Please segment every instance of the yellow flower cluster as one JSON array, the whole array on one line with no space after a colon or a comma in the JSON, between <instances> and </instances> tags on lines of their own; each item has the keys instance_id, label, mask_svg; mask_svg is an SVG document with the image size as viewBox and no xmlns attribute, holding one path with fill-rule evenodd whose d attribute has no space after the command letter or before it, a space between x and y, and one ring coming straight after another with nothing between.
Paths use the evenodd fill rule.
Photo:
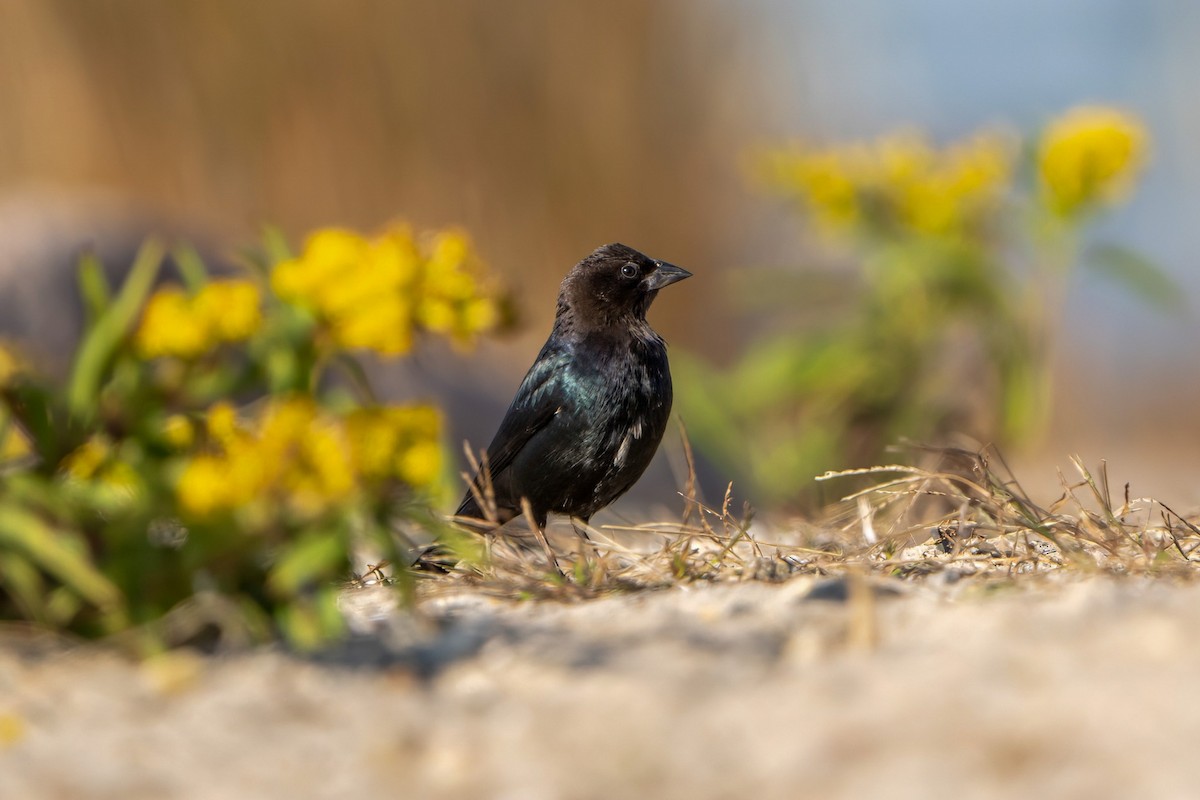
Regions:
<instances>
[{"instance_id":1,"label":"yellow flower cluster","mask_svg":"<svg viewBox=\"0 0 1200 800\"><path fill-rule=\"evenodd\" d=\"M26 456L31 452L29 442L4 411L0 410L0 462L6 461ZM23 368L17 354L0 343L0 388L4 388L9 383L21 372Z\"/></svg>"},{"instance_id":2,"label":"yellow flower cluster","mask_svg":"<svg viewBox=\"0 0 1200 800\"><path fill-rule=\"evenodd\" d=\"M88 480L95 476L112 457L112 446L105 438L98 436L93 436L66 456L61 463L61 468L68 477L79 480Z\"/></svg>"},{"instance_id":3,"label":"yellow flower cluster","mask_svg":"<svg viewBox=\"0 0 1200 800\"><path fill-rule=\"evenodd\" d=\"M1049 206L1060 214L1069 215L1093 206L1119 202L1129 194L1146 160L1148 147L1148 135L1140 120L1129 114L1107 107L1079 107L1070 110L1049 125L1042 136L1038 154L1038 164L1045 196Z\"/></svg>"},{"instance_id":4,"label":"yellow flower cluster","mask_svg":"<svg viewBox=\"0 0 1200 800\"><path fill-rule=\"evenodd\" d=\"M32 450L30 442L24 434L13 422L10 416L5 412L0 411L0 464L9 461L23 458L31 454Z\"/></svg>"},{"instance_id":5,"label":"yellow flower cluster","mask_svg":"<svg viewBox=\"0 0 1200 800\"><path fill-rule=\"evenodd\" d=\"M219 280L206 283L197 293L189 294L177 287L166 287L155 292L148 301L134 339L135 348L145 358L168 356L190 359L204 355L220 344L246 340L258 330L262 323L261 299L258 287L249 280Z\"/></svg>"},{"instance_id":6,"label":"yellow flower cluster","mask_svg":"<svg viewBox=\"0 0 1200 800\"><path fill-rule=\"evenodd\" d=\"M120 458L114 445L106 436L98 434L91 437L64 458L60 464L60 468L67 481L91 483L108 494L110 498L119 502L126 502L141 491L142 482L132 466Z\"/></svg>"},{"instance_id":7,"label":"yellow flower cluster","mask_svg":"<svg viewBox=\"0 0 1200 800\"><path fill-rule=\"evenodd\" d=\"M998 132L983 132L938 151L918 132L907 130L882 137L874 142L859 142L817 149L799 148L767 154L767 180L779 189L803 197L818 223L830 232L841 233L878 228L939 236L957 235L977 230L999 204L1011 183L1015 148L1010 137Z\"/></svg>"},{"instance_id":8,"label":"yellow flower cluster","mask_svg":"<svg viewBox=\"0 0 1200 800\"><path fill-rule=\"evenodd\" d=\"M209 409L204 425L211 449L188 460L178 480L177 492L182 508L197 517L247 507L265 508L270 515L280 508L301 516L313 516L333 506L351 500L364 485L395 479L417 488L430 486L440 474L442 454L439 444L440 418L435 409L421 406L360 409L339 416L322 410L308 397L295 397L270 401L253 420L242 424L232 406L222 402Z\"/></svg>"},{"instance_id":9,"label":"yellow flower cluster","mask_svg":"<svg viewBox=\"0 0 1200 800\"><path fill-rule=\"evenodd\" d=\"M29 442L20 429L16 428L5 415L0 414L0 463L25 457L31 454L32 450Z\"/></svg>"},{"instance_id":10,"label":"yellow flower cluster","mask_svg":"<svg viewBox=\"0 0 1200 800\"><path fill-rule=\"evenodd\" d=\"M271 287L282 300L310 310L325 327L335 345L348 349L369 349L389 357L409 352L416 331L424 330L448 336L460 344L470 343L475 335L493 328L499 320L497 301L482 279L475 254L465 234L456 230L441 231L423 244L406 226L395 226L372 240L343 229L322 229L308 237L301 256L278 263L271 272Z\"/></svg>"}]
</instances>

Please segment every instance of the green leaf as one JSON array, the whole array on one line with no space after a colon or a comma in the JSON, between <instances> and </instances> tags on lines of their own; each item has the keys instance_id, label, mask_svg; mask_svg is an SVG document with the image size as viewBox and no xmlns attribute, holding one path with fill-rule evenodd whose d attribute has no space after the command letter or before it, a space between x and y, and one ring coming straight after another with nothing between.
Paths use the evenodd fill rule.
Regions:
<instances>
[{"instance_id":1,"label":"green leaf","mask_svg":"<svg viewBox=\"0 0 1200 800\"><path fill-rule=\"evenodd\" d=\"M280 597L296 596L317 581L326 579L339 568L348 564L348 555L341 536L327 530L316 530L308 533L286 550L268 576L267 581L269 589Z\"/></svg>"},{"instance_id":2,"label":"green leaf","mask_svg":"<svg viewBox=\"0 0 1200 800\"><path fill-rule=\"evenodd\" d=\"M345 631L345 622L337 606L337 592L330 590L320 592L313 598L294 601L279 608L277 617L284 635L293 646L302 651L313 651L322 645L343 635Z\"/></svg>"},{"instance_id":3,"label":"green leaf","mask_svg":"<svg viewBox=\"0 0 1200 800\"><path fill-rule=\"evenodd\" d=\"M145 300L157 278L164 252L161 244L151 240L144 244L114 302L109 305L81 344L70 378L68 389L68 407L73 417L80 420L90 420L97 411L98 397L103 375L123 339L135 323Z\"/></svg>"},{"instance_id":4,"label":"green leaf","mask_svg":"<svg viewBox=\"0 0 1200 800\"><path fill-rule=\"evenodd\" d=\"M333 359L333 363L340 368L357 394L362 403L369 405L378 405L380 401L373 388L366 370L360 361L346 353L337 353Z\"/></svg>"},{"instance_id":5,"label":"green leaf","mask_svg":"<svg viewBox=\"0 0 1200 800\"><path fill-rule=\"evenodd\" d=\"M0 551L0 586L11 597L23 616L40 623L46 623L46 588L40 572L24 557L14 552Z\"/></svg>"},{"instance_id":6,"label":"green leaf","mask_svg":"<svg viewBox=\"0 0 1200 800\"><path fill-rule=\"evenodd\" d=\"M89 330L103 314L111 301L111 288L102 266L95 254L88 252L81 257L78 272L78 283L85 310L87 325Z\"/></svg>"},{"instance_id":7,"label":"green leaf","mask_svg":"<svg viewBox=\"0 0 1200 800\"><path fill-rule=\"evenodd\" d=\"M59 627L67 625L79 612L83 606L78 594L61 585L49 593L46 605L46 615L50 625Z\"/></svg>"},{"instance_id":8,"label":"green leaf","mask_svg":"<svg viewBox=\"0 0 1200 800\"><path fill-rule=\"evenodd\" d=\"M1116 281L1146 301L1158 308L1177 313L1186 309L1186 302L1182 291L1174 279L1155 264L1136 252L1118 245L1108 244L1092 248L1085 261L1094 271Z\"/></svg>"},{"instance_id":9,"label":"green leaf","mask_svg":"<svg viewBox=\"0 0 1200 800\"><path fill-rule=\"evenodd\" d=\"M672 355L672 369L677 387L679 413L698 440L702 441L708 454L719 459L727 466L743 463L746 451L744 439L740 434L730 404L719 390L723 376L701 359L688 353L681 352Z\"/></svg>"},{"instance_id":10,"label":"green leaf","mask_svg":"<svg viewBox=\"0 0 1200 800\"><path fill-rule=\"evenodd\" d=\"M203 288L209 281L208 271L199 254L191 245L181 244L173 248L171 253L180 275L188 291L194 293Z\"/></svg>"},{"instance_id":11,"label":"green leaf","mask_svg":"<svg viewBox=\"0 0 1200 800\"><path fill-rule=\"evenodd\" d=\"M54 526L37 516L15 507L0 507L0 548L22 554L32 563L62 581L65 586L90 602L107 615L123 615L124 602L122 592L93 565L85 554L85 547L77 535Z\"/></svg>"},{"instance_id":12,"label":"green leaf","mask_svg":"<svg viewBox=\"0 0 1200 800\"><path fill-rule=\"evenodd\" d=\"M30 382L20 382L4 390L4 400L11 410L13 417L32 440L32 448L43 461L54 463L65 453L64 449L71 437L71 431L65 430L55 408L55 399L49 391Z\"/></svg>"},{"instance_id":13,"label":"green leaf","mask_svg":"<svg viewBox=\"0 0 1200 800\"><path fill-rule=\"evenodd\" d=\"M268 268L272 265L291 258L292 252L286 237L279 228L272 226L267 226L263 233L263 246Z\"/></svg>"}]
</instances>

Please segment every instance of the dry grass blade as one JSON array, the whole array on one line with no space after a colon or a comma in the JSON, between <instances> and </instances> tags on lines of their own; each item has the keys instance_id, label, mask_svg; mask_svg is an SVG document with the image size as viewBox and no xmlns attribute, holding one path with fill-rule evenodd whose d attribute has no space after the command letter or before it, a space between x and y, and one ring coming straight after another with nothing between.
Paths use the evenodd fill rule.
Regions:
<instances>
[{"instance_id":1,"label":"dry grass blade","mask_svg":"<svg viewBox=\"0 0 1200 800\"><path fill-rule=\"evenodd\" d=\"M692 515L699 502L698 495L698 484L694 456L684 423L680 419L679 424L680 439L685 459L687 473L684 488L682 492L685 502L681 523L681 527L686 527L690 523Z\"/></svg>"},{"instance_id":2,"label":"dry grass blade","mask_svg":"<svg viewBox=\"0 0 1200 800\"><path fill-rule=\"evenodd\" d=\"M522 511L534 536L542 547L550 563L560 576L566 577L547 539L545 533L537 522L531 506L527 498L522 497L521 501Z\"/></svg>"},{"instance_id":3,"label":"dry grass blade","mask_svg":"<svg viewBox=\"0 0 1200 800\"><path fill-rule=\"evenodd\" d=\"M478 459L468 442L464 441L463 446L465 455L470 469L470 473L462 473L461 477L466 482L469 491L478 506L483 511L486 520L494 525L499 525L499 518L491 472L488 468L488 455L486 451L481 451Z\"/></svg>"}]
</instances>

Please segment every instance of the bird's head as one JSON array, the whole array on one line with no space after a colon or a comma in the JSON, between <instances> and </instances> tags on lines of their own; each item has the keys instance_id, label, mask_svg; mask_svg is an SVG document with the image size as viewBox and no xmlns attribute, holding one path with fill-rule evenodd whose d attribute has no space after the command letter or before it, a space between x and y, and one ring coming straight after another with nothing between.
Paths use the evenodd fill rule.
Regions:
<instances>
[{"instance_id":1,"label":"bird's head","mask_svg":"<svg viewBox=\"0 0 1200 800\"><path fill-rule=\"evenodd\" d=\"M623 244L613 243L598 248L575 266L563 281L558 302L559 317L569 310L578 321L587 324L614 324L626 319L644 320L647 310L661 288L691 276L691 272L666 262L653 259Z\"/></svg>"}]
</instances>

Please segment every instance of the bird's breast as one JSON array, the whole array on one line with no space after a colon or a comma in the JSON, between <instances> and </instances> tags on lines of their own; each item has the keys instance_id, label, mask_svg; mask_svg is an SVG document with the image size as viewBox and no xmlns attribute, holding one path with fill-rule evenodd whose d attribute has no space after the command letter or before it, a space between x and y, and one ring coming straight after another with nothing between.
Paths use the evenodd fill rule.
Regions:
<instances>
[{"instance_id":1,"label":"bird's breast","mask_svg":"<svg viewBox=\"0 0 1200 800\"><path fill-rule=\"evenodd\" d=\"M643 436L645 432L645 424L642 416L634 419L632 423L621 438L613 462L618 469L624 467L628 461L630 452L634 446Z\"/></svg>"},{"instance_id":2,"label":"bird's breast","mask_svg":"<svg viewBox=\"0 0 1200 800\"><path fill-rule=\"evenodd\" d=\"M671 407L672 389L664 352L639 352L628 349L614 357L576 356L566 364L560 377L564 400L549 424L532 439L516 460L511 476L514 492L551 511L588 516L618 498L642 475L655 453L665 431Z\"/></svg>"}]
</instances>

